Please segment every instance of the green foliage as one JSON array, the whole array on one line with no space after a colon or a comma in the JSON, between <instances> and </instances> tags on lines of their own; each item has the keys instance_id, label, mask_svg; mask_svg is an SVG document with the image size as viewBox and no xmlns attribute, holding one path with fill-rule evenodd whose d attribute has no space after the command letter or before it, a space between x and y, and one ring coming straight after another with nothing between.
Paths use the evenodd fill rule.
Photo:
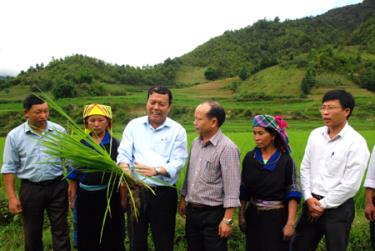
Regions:
<instances>
[{"instance_id":1,"label":"green foliage","mask_svg":"<svg viewBox=\"0 0 375 251\"><path fill-rule=\"evenodd\" d=\"M66 98L73 97L77 96L77 91L74 84L70 81L68 80L64 80L66 81L61 81L55 85L55 86L52 91L52 92L56 99L57 98Z\"/></svg>"},{"instance_id":2,"label":"green foliage","mask_svg":"<svg viewBox=\"0 0 375 251\"><path fill-rule=\"evenodd\" d=\"M222 72L221 73L220 69L212 67L208 67L206 71L205 70L204 74L207 80L215 80L219 78L221 76Z\"/></svg>"},{"instance_id":3,"label":"green foliage","mask_svg":"<svg viewBox=\"0 0 375 251\"><path fill-rule=\"evenodd\" d=\"M249 73L247 68L246 67L242 67L239 73L239 76L241 80L245 80L249 77Z\"/></svg>"},{"instance_id":4,"label":"green foliage","mask_svg":"<svg viewBox=\"0 0 375 251\"><path fill-rule=\"evenodd\" d=\"M345 58L345 54L337 54L344 46L356 44L361 46L361 50L368 50L372 53L371 49L373 44L375 49L374 29L375 25L375 6L365 1L364 3L335 9L317 17L310 17L297 20L288 20L281 22L277 17L273 21L264 19L258 21L252 25L236 31L227 31L222 35L212 39L180 58L181 64L203 67L221 67L223 77L230 77L238 74L245 64L252 74L277 64L292 62L297 58L299 67L306 67L310 63L299 56L307 53L329 47L323 54L317 55L319 59L317 62L321 69L345 72L355 64L355 60Z\"/></svg>"},{"instance_id":5,"label":"green foliage","mask_svg":"<svg viewBox=\"0 0 375 251\"><path fill-rule=\"evenodd\" d=\"M366 64L360 69L359 74L359 75L355 80L358 84L360 86L367 89L375 92L375 62L371 62Z\"/></svg>"},{"instance_id":6,"label":"green foliage","mask_svg":"<svg viewBox=\"0 0 375 251\"><path fill-rule=\"evenodd\" d=\"M309 69L307 70L305 76L302 81L301 84L301 89L303 94L306 95L310 93L312 87L315 85L316 81L315 76L316 78L315 70L311 68L307 68Z\"/></svg>"}]
</instances>

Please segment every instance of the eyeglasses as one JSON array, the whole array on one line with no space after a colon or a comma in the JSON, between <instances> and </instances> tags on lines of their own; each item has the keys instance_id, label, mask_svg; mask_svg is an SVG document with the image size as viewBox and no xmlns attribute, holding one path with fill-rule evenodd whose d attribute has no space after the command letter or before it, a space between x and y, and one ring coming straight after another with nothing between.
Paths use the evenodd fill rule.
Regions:
<instances>
[{"instance_id":1,"label":"eyeglasses","mask_svg":"<svg viewBox=\"0 0 375 251\"><path fill-rule=\"evenodd\" d=\"M329 111L329 112L339 108L341 107L335 106L331 106L329 105L327 106L324 105L319 108L321 112L325 111Z\"/></svg>"}]
</instances>

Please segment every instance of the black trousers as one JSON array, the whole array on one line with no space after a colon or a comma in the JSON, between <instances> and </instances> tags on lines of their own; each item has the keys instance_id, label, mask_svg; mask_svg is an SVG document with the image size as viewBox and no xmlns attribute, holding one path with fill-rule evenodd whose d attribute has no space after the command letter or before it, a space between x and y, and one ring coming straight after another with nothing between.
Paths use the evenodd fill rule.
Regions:
<instances>
[{"instance_id":1,"label":"black trousers","mask_svg":"<svg viewBox=\"0 0 375 251\"><path fill-rule=\"evenodd\" d=\"M188 247L188 251L227 251L227 238L221 238L218 234L218 227L224 216L225 210L222 206L213 207L209 207L195 208L189 205L188 205L186 209L186 234Z\"/></svg>"},{"instance_id":2,"label":"black trousers","mask_svg":"<svg viewBox=\"0 0 375 251\"><path fill-rule=\"evenodd\" d=\"M302 214L297 225L294 239L292 242L292 251L306 251L315 250L321 239L325 234L326 242L326 247L328 251L345 251L347 248L350 230L355 214L354 199L349 199L337 208L325 210L324 214L317 220L313 222L308 218L308 212L307 203L304 204Z\"/></svg>"},{"instance_id":3,"label":"black trousers","mask_svg":"<svg viewBox=\"0 0 375 251\"><path fill-rule=\"evenodd\" d=\"M148 249L147 239L148 235L148 228L150 225L153 240L156 251L173 251L175 230L177 205L177 192L174 187L161 186L153 188L155 195L147 189L143 188L141 192L139 213L138 218L130 217L132 208L129 206L128 215L128 225L130 244L130 251L147 251Z\"/></svg>"},{"instance_id":4,"label":"black trousers","mask_svg":"<svg viewBox=\"0 0 375 251\"><path fill-rule=\"evenodd\" d=\"M68 205L67 182L59 178L53 182L49 183L33 183L26 181L21 181L20 194L20 198L22 209L23 224L25 240L25 251L43 251L42 235L44 216L44 212L46 209L50 222L52 235L53 249L55 251L65 251L70 250L69 229L67 218L68 210Z\"/></svg>"},{"instance_id":5,"label":"black trousers","mask_svg":"<svg viewBox=\"0 0 375 251\"><path fill-rule=\"evenodd\" d=\"M370 222L370 235L372 250L375 251L375 222Z\"/></svg>"},{"instance_id":6,"label":"black trousers","mask_svg":"<svg viewBox=\"0 0 375 251\"><path fill-rule=\"evenodd\" d=\"M105 214L107 207L107 189L96 191L87 191L79 187L76 201L77 211L77 226L78 248L79 251L125 251L124 244L124 219L123 221L124 214L121 207L120 194L114 187L110 202L110 212L107 212L106 218ZM105 217L105 224L102 235L101 234L104 218Z\"/></svg>"},{"instance_id":7,"label":"black trousers","mask_svg":"<svg viewBox=\"0 0 375 251\"><path fill-rule=\"evenodd\" d=\"M289 241L283 240L283 233L282 231L287 221L288 213L288 209L284 207L284 208L272 210L259 210L253 205L249 205L246 211L245 215L247 224L246 241L246 251L289 251Z\"/></svg>"}]
</instances>

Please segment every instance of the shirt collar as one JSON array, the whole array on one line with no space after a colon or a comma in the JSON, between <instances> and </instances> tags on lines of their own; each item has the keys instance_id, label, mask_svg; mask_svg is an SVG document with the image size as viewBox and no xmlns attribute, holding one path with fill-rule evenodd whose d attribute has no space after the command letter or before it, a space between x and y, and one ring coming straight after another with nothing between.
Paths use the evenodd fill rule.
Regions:
<instances>
[{"instance_id":1,"label":"shirt collar","mask_svg":"<svg viewBox=\"0 0 375 251\"><path fill-rule=\"evenodd\" d=\"M148 127L153 129L154 130L159 130L165 127L171 127L172 125L172 121L167 117L165 121L160 126L156 128L153 128L151 124L149 122L148 116L144 116L144 119L143 124Z\"/></svg>"},{"instance_id":2,"label":"shirt collar","mask_svg":"<svg viewBox=\"0 0 375 251\"><path fill-rule=\"evenodd\" d=\"M215 146L218 144L223 135L223 134L219 128L218 131L209 139L205 145L211 144ZM203 143L203 141L201 137L199 137L199 139L201 143L202 145Z\"/></svg>"},{"instance_id":3,"label":"shirt collar","mask_svg":"<svg viewBox=\"0 0 375 251\"><path fill-rule=\"evenodd\" d=\"M26 133L30 132L35 134L36 132L33 130L32 129L29 124L28 121L28 120L24 123L25 127L24 125L25 134ZM47 126L45 131L43 132L48 131L53 131L53 129L48 121L47 122Z\"/></svg>"},{"instance_id":4,"label":"shirt collar","mask_svg":"<svg viewBox=\"0 0 375 251\"><path fill-rule=\"evenodd\" d=\"M328 133L328 127L326 126L322 127L324 128L322 132L322 135L329 139L329 140L333 140L339 137L344 137L346 133L348 130L349 126L348 122L346 122L344 127L341 130L334 138L330 139Z\"/></svg>"}]
</instances>

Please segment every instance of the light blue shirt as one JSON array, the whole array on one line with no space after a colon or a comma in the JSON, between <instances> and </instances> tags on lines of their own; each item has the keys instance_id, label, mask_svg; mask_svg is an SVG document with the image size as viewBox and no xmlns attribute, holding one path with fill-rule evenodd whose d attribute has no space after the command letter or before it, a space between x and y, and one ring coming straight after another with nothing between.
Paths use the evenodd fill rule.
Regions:
<instances>
[{"instance_id":1,"label":"light blue shirt","mask_svg":"<svg viewBox=\"0 0 375 251\"><path fill-rule=\"evenodd\" d=\"M42 143L43 134L47 132L52 132L55 130L65 132L65 129L58 124L48 121L46 130L40 135L33 131L30 127L27 121L9 132L6 138L3 157L3 163L1 173L5 174L10 173L14 174L21 179L27 179L33 182L38 182L51 180L59 176L63 175L63 168L61 164L50 164L53 162L61 162L61 160L53 157L45 152L46 148Z\"/></svg>"},{"instance_id":2,"label":"light blue shirt","mask_svg":"<svg viewBox=\"0 0 375 251\"><path fill-rule=\"evenodd\" d=\"M132 175L152 186L165 185L165 184L174 185L177 180L179 171L183 168L188 155L187 148L187 135L185 129L178 123L168 118L166 120L162 125L155 129L150 125L147 115L130 121L124 130L122 139L118 151L117 163L127 163L132 171ZM134 170L133 163L135 162L152 167L164 167L168 173L169 177L159 175L151 178L148 178L137 173ZM158 182L159 179L163 182Z\"/></svg>"}]
</instances>

